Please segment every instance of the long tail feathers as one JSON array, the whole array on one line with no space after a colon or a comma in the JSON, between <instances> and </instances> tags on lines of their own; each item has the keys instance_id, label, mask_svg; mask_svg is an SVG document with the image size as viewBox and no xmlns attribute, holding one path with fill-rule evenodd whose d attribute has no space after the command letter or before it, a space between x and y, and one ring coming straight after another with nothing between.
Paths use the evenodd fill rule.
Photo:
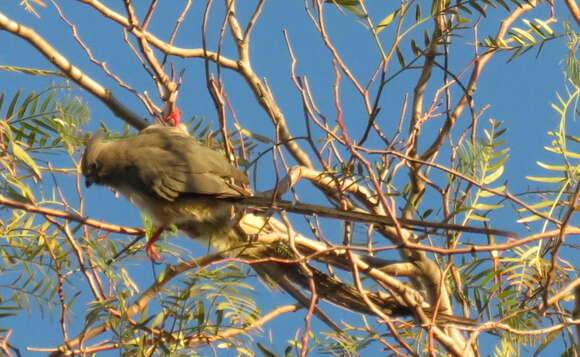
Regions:
<instances>
[{"instance_id":1,"label":"long tail feathers","mask_svg":"<svg viewBox=\"0 0 580 357\"><path fill-rule=\"evenodd\" d=\"M269 208L309 215L318 215L326 217L372 224L393 225L394 221L389 217L354 211L344 211L337 209L319 205L307 204L300 202L294 202L282 200L273 200L267 197L251 196L250 197L232 198L237 202L257 207ZM401 218L397 218L397 222L403 227L415 230L422 230L426 228L437 229L441 229L457 231L513 237L517 237L516 233L504 230L481 227L466 226L457 224L438 222L433 222L413 220Z\"/></svg>"},{"instance_id":2,"label":"long tail feathers","mask_svg":"<svg viewBox=\"0 0 580 357\"><path fill-rule=\"evenodd\" d=\"M306 307L311 306L311 300L307 295L311 288L311 281L315 282L316 295L321 299L327 301L351 311L374 315L374 311L364 300L359 291L352 286L344 283L332 276L321 271L308 263L288 263L270 261L252 263L251 266L268 286L275 286L281 288ZM372 303L385 314L389 316L414 316L415 312L413 308L402 304L390 295L369 292L365 294ZM230 250L229 254L250 260L268 258L288 258L288 254L274 246L262 245L254 245L250 243L247 248ZM473 325L477 323L472 320L441 313L437 313L435 322L440 323L454 323L464 325ZM223 235L228 235L228 246L250 241L248 237L243 238L240 236L249 234L243 230L233 229ZM274 222L270 220L264 221L264 217L256 216L259 220L244 223L245 228L252 231L247 225L254 222L258 231L265 225L265 232L272 228L275 232ZM340 331L339 327L317 307L314 312L321 320L335 330ZM178 227L193 238L196 238L196 232L189 229L189 225L183 224ZM432 316L433 312L429 309L424 309L428 316ZM214 249L221 249L214 245ZM283 225L277 228L284 229ZM220 235L221 240L226 239Z\"/></svg>"},{"instance_id":3,"label":"long tail feathers","mask_svg":"<svg viewBox=\"0 0 580 357\"><path fill-rule=\"evenodd\" d=\"M305 306L309 306L310 301L297 287L310 291L310 276L315 283L316 293L319 298L332 303L348 310L371 315L376 314L363 299L359 291L353 287L311 266L305 267L298 263L288 263L269 262L263 263L251 264L255 271L270 285L277 285L295 298ZM391 297L369 292L366 295L375 306L388 316L413 316L414 312L412 308L401 304ZM469 326L476 325L477 321L470 319L437 312L435 322L441 324L446 324L450 323ZM430 318L433 314L432 310L427 308L425 312ZM329 323L322 318L324 322Z\"/></svg>"}]
</instances>

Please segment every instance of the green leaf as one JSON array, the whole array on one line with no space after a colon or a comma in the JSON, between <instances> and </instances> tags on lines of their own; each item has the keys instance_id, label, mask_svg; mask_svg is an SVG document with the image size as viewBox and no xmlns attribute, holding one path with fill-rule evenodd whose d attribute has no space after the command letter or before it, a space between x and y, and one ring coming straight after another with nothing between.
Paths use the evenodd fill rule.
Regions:
<instances>
[{"instance_id":1,"label":"green leaf","mask_svg":"<svg viewBox=\"0 0 580 357\"><path fill-rule=\"evenodd\" d=\"M553 206L557 204L557 201L551 200L548 200L540 202L530 205L529 207L536 209L544 208ZM526 207L522 207L517 209L518 212L523 212L527 211L527 208Z\"/></svg>"},{"instance_id":2,"label":"green leaf","mask_svg":"<svg viewBox=\"0 0 580 357\"><path fill-rule=\"evenodd\" d=\"M359 2L358 0L326 0L326 3L334 3L343 6L356 6L360 3Z\"/></svg>"},{"instance_id":3,"label":"green leaf","mask_svg":"<svg viewBox=\"0 0 580 357\"><path fill-rule=\"evenodd\" d=\"M485 4L490 6L494 8L498 8L497 7L494 3L493 1L487 0L482 0Z\"/></svg>"},{"instance_id":4,"label":"green leaf","mask_svg":"<svg viewBox=\"0 0 580 357\"><path fill-rule=\"evenodd\" d=\"M257 342L257 346L261 352L262 352L265 357L277 357L276 354L268 349L263 345L259 342Z\"/></svg>"},{"instance_id":5,"label":"green leaf","mask_svg":"<svg viewBox=\"0 0 580 357\"><path fill-rule=\"evenodd\" d=\"M429 33L426 31L424 31L424 44L426 48L430 46L431 41L429 37Z\"/></svg>"},{"instance_id":6,"label":"green leaf","mask_svg":"<svg viewBox=\"0 0 580 357\"><path fill-rule=\"evenodd\" d=\"M9 119L11 119L14 113L14 110L18 100L21 93L21 92L19 89L15 94L12 100L9 105L8 110L6 114L6 118Z\"/></svg>"},{"instance_id":7,"label":"green leaf","mask_svg":"<svg viewBox=\"0 0 580 357\"><path fill-rule=\"evenodd\" d=\"M535 221L542 219L544 218L536 215L531 215L526 217L525 217L518 220L517 219L517 223L527 223Z\"/></svg>"},{"instance_id":8,"label":"green leaf","mask_svg":"<svg viewBox=\"0 0 580 357\"><path fill-rule=\"evenodd\" d=\"M197 321L197 325L198 327L202 327L206 325L205 306L203 301L198 301L196 305L196 307L195 311L193 315L196 321Z\"/></svg>"},{"instance_id":9,"label":"green leaf","mask_svg":"<svg viewBox=\"0 0 580 357\"><path fill-rule=\"evenodd\" d=\"M564 154L564 156L575 159L580 159L580 153L571 152L569 151L565 151ZM548 151L553 152L557 154L561 154L562 153L560 149L559 148L545 147L544 148Z\"/></svg>"},{"instance_id":10,"label":"green leaf","mask_svg":"<svg viewBox=\"0 0 580 357\"><path fill-rule=\"evenodd\" d=\"M482 7L475 1L469 1L469 5L475 9L484 17L486 17L487 16L485 11L483 7Z\"/></svg>"},{"instance_id":11,"label":"green leaf","mask_svg":"<svg viewBox=\"0 0 580 357\"><path fill-rule=\"evenodd\" d=\"M505 167L501 166L495 171L491 174L485 177L483 181L483 184L489 184L495 181L503 174L504 168Z\"/></svg>"},{"instance_id":12,"label":"green leaf","mask_svg":"<svg viewBox=\"0 0 580 357\"><path fill-rule=\"evenodd\" d=\"M565 181L565 178L559 177L540 177L530 176L526 176L527 179L531 181L547 183L556 183L560 182Z\"/></svg>"},{"instance_id":13,"label":"green leaf","mask_svg":"<svg viewBox=\"0 0 580 357\"><path fill-rule=\"evenodd\" d=\"M538 161L536 161L536 164L541 167L548 170L557 171L567 171L567 167L563 165L552 165L546 164L542 162Z\"/></svg>"},{"instance_id":14,"label":"green leaf","mask_svg":"<svg viewBox=\"0 0 580 357\"><path fill-rule=\"evenodd\" d=\"M420 216L424 219L428 218L433 212L433 209L428 209Z\"/></svg>"},{"instance_id":15,"label":"green leaf","mask_svg":"<svg viewBox=\"0 0 580 357\"><path fill-rule=\"evenodd\" d=\"M421 18L421 8L419 3L417 3L415 11L415 18L416 22L419 22Z\"/></svg>"},{"instance_id":16,"label":"green leaf","mask_svg":"<svg viewBox=\"0 0 580 357\"><path fill-rule=\"evenodd\" d=\"M251 350L241 347L237 347L236 350L239 353L238 356L246 356L253 357L256 355Z\"/></svg>"},{"instance_id":17,"label":"green leaf","mask_svg":"<svg viewBox=\"0 0 580 357\"><path fill-rule=\"evenodd\" d=\"M503 207L503 206L504 205L500 204L495 205L491 204L478 203L476 204L472 207L477 210L491 210Z\"/></svg>"},{"instance_id":18,"label":"green leaf","mask_svg":"<svg viewBox=\"0 0 580 357\"><path fill-rule=\"evenodd\" d=\"M509 155L505 155L499 160L488 168L487 171L493 171L497 170L501 167L505 165L503 164L509 159ZM497 153L490 156L492 156L492 159L496 158L498 155ZM507 152L511 149L504 149L506 150L502 150L502 152Z\"/></svg>"},{"instance_id":19,"label":"green leaf","mask_svg":"<svg viewBox=\"0 0 580 357\"><path fill-rule=\"evenodd\" d=\"M471 15L474 13L470 10L470 9L463 5L459 3L458 5L457 3L457 7L463 11ZM435 4L436 4L436 2L432 2Z\"/></svg>"},{"instance_id":20,"label":"green leaf","mask_svg":"<svg viewBox=\"0 0 580 357\"><path fill-rule=\"evenodd\" d=\"M18 120L22 120L30 103L32 102L33 98L37 97L36 93L32 90L27 96L22 103L19 109L18 110Z\"/></svg>"},{"instance_id":21,"label":"green leaf","mask_svg":"<svg viewBox=\"0 0 580 357\"><path fill-rule=\"evenodd\" d=\"M512 39L519 43L520 45L525 46L527 45L525 41L524 41L518 36L512 33Z\"/></svg>"},{"instance_id":22,"label":"green leaf","mask_svg":"<svg viewBox=\"0 0 580 357\"><path fill-rule=\"evenodd\" d=\"M50 104L53 103L53 100L56 94L56 91L54 90L50 90L48 95L47 95L45 99L41 105L40 112L43 113L47 112L47 109Z\"/></svg>"},{"instance_id":23,"label":"green leaf","mask_svg":"<svg viewBox=\"0 0 580 357\"><path fill-rule=\"evenodd\" d=\"M467 18L464 18L460 16L458 16L457 19L458 24L462 24L471 23L471 20Z\"/></svg>"},{"instance_id":24,"label":"green leaf","mask_svg":"<svg viewBox=\"0 0 580 357\"><path fill-rule=\"evenodd\" d=\"M473 220L485 222L489 222L490 220L489 218L475 214L472 213L469 217L469 218Z\"/></svg>"},{"instance_id":25,"label":"green leaf","mask_svg":"<svg viewBox=\"0 0 580 357\"><path fill-rule=\"evenodd\" d=\"M498 137L497 132L495 136L494 134L494 141L491 145L493 148L497 148L502 146L506 144L507 142L507 140L496 140ZM509 151L509 148L508 148L496 153L494 153L495 157L505 154L505 152Z\"/></svg>"},{"instance_id":26,"label":"green leaf","mask_svg":"<svg viewBox=\"0 0 580 357\"><path fill-rule=\"evenodd\" d=\"M531 42L532 43L536 43L537 41L533 36L526 31L522 29L516 27L512 27L512 29L511 30L516 32L518 34L515 36L519 35L518 37L524 38Z\"/></svg>"},{"instance_id":27,"label":"green leaf","mask_svg":"<svg viewBox=\"0 0 580 357\"><path fill-rule=\"evenodd\" d=\"M548 35L552 36L554 35L554 31L549 27L549 25L542 20L537 18L535 18L534 21L536 22L537 26L541 27Z\"/></svg>"},{"instance_id":28,"label":"green leaf","mask_svg":"<svg viewBox=\"0 0 580 357\"><path fill-rule=\"evenodd\" d=\"M400 9L398 9L393 12L389 14L376 26L377 30L377 33L379 33L391 23L399 13L400 11Z\"/></svg>"},{"instance_id":29,"label":"green leaf","mask_svg":"<svg viewBox=\"0 0 580 357\"><path fill-rule=\"evenodd\" d=\"M412 50L414 55L418 57L421 56L422 51L421 51L420 47L419 47L414 39L411 39L411 48Z\"/></svg>"},{"instance_id":30,"label":"green leaf","mask_svg":"<svg viewBox=\"0 0 580 357\"><path fill-rule=\"evenodd\" d=\"M254 139L262 143L267 144L272 144L273 142L270 138L259 134L257 134L242 127L237 124L235 124L236 127L240 133L246 136Z\"/></svg>"},{"instance_id":31,"label":"green leaf","mask_svg":"<svg viewBox=\"0 0 580 357\"><path fill-rule=\"evenodd\" d=\"M478 194L479 197L484 197L482 198L495 196L495 194L491 192L487 191L480 191ZM495 190L500 192L504 192L506 188L505 184L494 189Z\"/></svg>"},{"instance_id":32,"label":"green leaf","mask_svg":"<svg viewBox=\"0 0 580 357\"><path fill-rule=\"evenodd\" d=\"M19 314L15 313L0 313L0 318L3 318L12 316L16 316Z\"/></svg>"},{"instance_id":33,"label":"green leaf","mask_svg":"<svg viewBox=\"0 0 580 357\"><path fill-rule=\"evenodd\" d=\"M399 48L397 46L396 51L397 57L400 65L401 67L405 67L406 65L406 63L403 55Z\"/></svg>"},{"instance_id":34,"label":"green leaf","mask_svg":"<svg viewBox=\"0 0 580 357\"><path fill-rule=\"evenodd\" d=\"M35 162L24 149L15 142L13 141L11 144L13 155L14 153L15 157L29 167L38 178L42 177L41 173L38 167Z\"/></svg>"},{"instance_id":35,"label":"green leaf","mask_svg":"<svg viewBox=\"0 0 580 357\"><path fill-rule=\"evenodd\" d=\"M357 5L345 5L344 7L348 9L350 11L357 16L363 18L367 16L364 13L358 9L358 3L357 1Z\"/></svg>"},{"instance_id":36,"label":"green leaf","mask_svg":"<svg viewBox=\"0 0 580 357\"><path fill-rule=\"evenodd\" d=\"M8 192L8 196L19 201L26 202L35 202L35 197L30 188L20 181L19 180L7 179L6 181L16 188L18 188L20 192L17 192L13 187L9 187L10 191Z\"/></svg>"},{"instance_id":37,"label":"green leaf","mask_svg":"<svg viewBox=\"0 0 580 357\"><path fill-rule=\"evenodd\" d=\"M539 36L543 39L545 40L547 38L547 34L545 34L541 27L540 27L535 24L528 21L526 21L526 24Z\"/></svg>"},{"instance_id":38,"label":"green leaf","mask_svg":"<svg viewBox=\"0 0 580 357\"><path fill-rule=\"evenodd\" d=\"M506 11L510 11L510 9L506 2L503 0L496 0L498 4L499 3Z\"/></svg>"}]
</instances>

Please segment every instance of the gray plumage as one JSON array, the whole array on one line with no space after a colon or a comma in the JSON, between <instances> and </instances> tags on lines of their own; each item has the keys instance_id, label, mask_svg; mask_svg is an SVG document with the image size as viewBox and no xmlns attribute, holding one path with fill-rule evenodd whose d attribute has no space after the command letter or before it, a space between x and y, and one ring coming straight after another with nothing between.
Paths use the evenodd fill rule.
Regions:
<instances>
[{"instance_id":1,"label":"gray plumage","mask_svg":"<svg viewBox=\"0 0 580 357\"><path fill-rule=\"evenodd\" d=\"M224 228L229 227L228 221L232 218L233 203L215 198L234 198L249 194L239 186L248 182L246 176L228 162L222 154L200 144L180 128L152 125L142 131L137 135L113 141L103 141L101 134L96 134L90 139L82 158L82 172L86 179L87 187L93 184L104 185L112 188L122 194L134 204L146 212L161 226L166 227L172 224L180 225L185 224L195 229L198 237L210 239ZM229 249L228 239L211 244L217 249Z\"/></svg>"},{"instance_id":2,"label":"gray plumage","mask_svg":"<svg viewBox=\"0 0 580 357\"><path fill-rule=\"evenodd\" d=\"M233 183L244 184L248 181L244 174L227 162L223 155L198 143L190 136L178 128L154 125L145 129L138 135L105 143L98 134L91 138L83 155L82 170L89 184L94 183L119 188L128 186L152 197L169 201L173 201L181 195L194 194L222 197L236 197L242 193L226 181L231 178Z\"/></svg>"}]
</instances>

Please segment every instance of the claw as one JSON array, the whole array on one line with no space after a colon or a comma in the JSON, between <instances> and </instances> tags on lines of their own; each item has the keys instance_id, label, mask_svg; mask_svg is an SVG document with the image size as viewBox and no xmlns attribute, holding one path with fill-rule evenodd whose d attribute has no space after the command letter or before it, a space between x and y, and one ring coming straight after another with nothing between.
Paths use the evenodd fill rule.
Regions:
<instances>
[{"instance_id":1,"label":"claw","mask_svg":"<svg viewBox=\"0 0 580 357\"><path fill-rule=\"evenodd\" d=\"M152 262L156 262L162 260L162 258L156 250L154 246L150 240L147 244L146 248L146 252L149 258Z\"/></svg>"},{"instance_id":2,"label":"claw","mask_svg":"<svg viewBox=\"0 0 580 357\"><path fill-rule=\"evenodd\" d=\"M160 238L161 234L165 229L165 227L159 227L153 234L149 239L146 245L146 252L149 258L152 262L154 262L162 260L162 258L156 250L154 245L156 241Z\"/></svg>"}]
</instances>

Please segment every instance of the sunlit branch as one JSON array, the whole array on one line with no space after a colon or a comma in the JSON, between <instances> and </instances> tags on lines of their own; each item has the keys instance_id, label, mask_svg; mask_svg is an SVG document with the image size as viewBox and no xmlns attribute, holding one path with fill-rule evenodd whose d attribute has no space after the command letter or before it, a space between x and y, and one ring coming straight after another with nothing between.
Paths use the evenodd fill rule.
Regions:
<instances>
[{"instance_id":1,"label":"sunlit branch","mask_svg":"<svg viewBox=\"0 0 580 357\"><path fill-rule=\"evenodd\" d=\"M144 234L144 230L142 229L120 226L92 219L75 214L54 209L37 206L32 204L28 204L8 199L1 195L0 196L0 204L3 205L33 213L37 213L50 216L62 218L80 223L110 232L132 235L140 235Z\"/></svg>"}]
</instances>

